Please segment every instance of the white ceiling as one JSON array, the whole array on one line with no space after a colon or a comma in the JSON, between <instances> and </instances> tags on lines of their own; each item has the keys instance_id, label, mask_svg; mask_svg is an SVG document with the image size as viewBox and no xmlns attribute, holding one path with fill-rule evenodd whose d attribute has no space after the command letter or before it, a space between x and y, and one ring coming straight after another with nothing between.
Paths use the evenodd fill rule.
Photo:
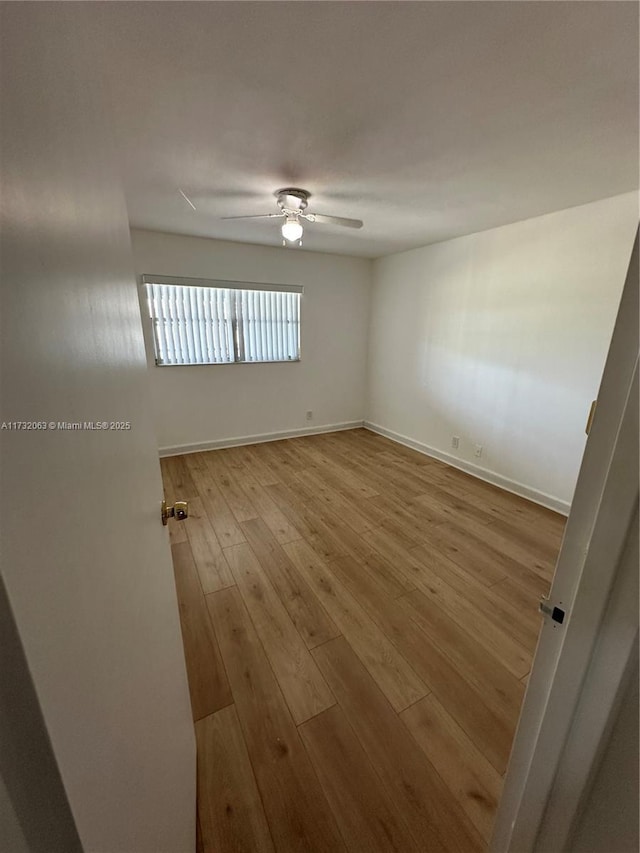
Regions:
<instances>
[{"instance_id":1,"label":"white ceiling","mask_svg":"<svg viewBox=\"0 0 640 853\"><path fill-rule=\"evenodd\" d=\"M131 223L136 227L269 245L280 245L278 221L222 222L220 216L275 212L274 190L292 185L311 190L310 211L364 219L362 231L308 225L304 248L373 257L481 230L635 189L638 179L638 6L631 2L236 2L118 2L94 4L96 23L101 27ZM180 187L198 207L195 213L178 193Z\"/></svg>"}]
</instances>

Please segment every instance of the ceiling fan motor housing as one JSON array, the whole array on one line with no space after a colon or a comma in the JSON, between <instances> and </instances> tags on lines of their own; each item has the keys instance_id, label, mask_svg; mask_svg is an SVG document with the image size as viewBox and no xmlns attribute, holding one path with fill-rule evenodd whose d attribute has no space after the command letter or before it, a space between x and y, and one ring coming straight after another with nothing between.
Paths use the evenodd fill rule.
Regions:
<instances>
[{"instance_id":1,"label":"ceiling fan motor housing","mask_svg":"<svg viewBox=\"0 0 640 853\"><path fill-rule=\"evenodd\" d=\"M275 194L278 204L281 209L296 210L301 212L305 210L308 205L308 200L311 195L308 191L297 188L285 188L277 191Z\"/></svg>"}]
</instances>

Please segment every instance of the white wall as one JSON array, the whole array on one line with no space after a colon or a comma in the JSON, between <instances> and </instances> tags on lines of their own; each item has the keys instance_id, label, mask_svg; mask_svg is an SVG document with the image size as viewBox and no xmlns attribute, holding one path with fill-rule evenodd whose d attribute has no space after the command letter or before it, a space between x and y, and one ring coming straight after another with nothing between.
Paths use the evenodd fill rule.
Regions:
<instances>
[{"instance_id":1,"label":"white wall","mask_svg":"<svg viewBox=\"0 0 640 853\"><path fill-rule=\"evenodd\" d=\"M451 454L456 465L482 467L481 475L559 508L569 507L585 442L584 427L591 400L596 397L638 222L637 194L631 193L380 259L374 262L368 369L368 421L442 454ZM460 437L459 451L451 448L452 434ZM474 445L483 445L481 460L474 456Z\"/></svg>"},{"instance_id":2,"label":"white wall","mask_svg":"<svg viewBox=\"0 0 640 853\"><path fill-rule=\"evenodd\" d=\"M251 245L138 230L131 231L137 273L303 285L301 343L302 361L290 363L155 368L149 322L144 325L150 369L150 380L159 445L161 449L281 432L364 420L367 338L369 316L371 260ZM313 421L306 422L305 413L313 410Z\"/></svg>"}]
</instances>

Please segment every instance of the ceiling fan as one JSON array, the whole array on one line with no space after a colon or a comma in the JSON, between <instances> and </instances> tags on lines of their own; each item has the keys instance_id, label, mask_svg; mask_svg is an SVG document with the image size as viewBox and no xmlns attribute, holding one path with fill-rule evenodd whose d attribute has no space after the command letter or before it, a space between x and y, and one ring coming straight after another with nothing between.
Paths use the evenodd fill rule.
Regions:
<instances>
[{"instance_id":1,"label":"ceiling fan","mask_svg":"<svg viewBox=\"0 0 640 853\"><path fill-rule=\"evenodd\" d=\"M359 229L363 226L362 220L306 212L311 193L303 189L290 187L279 190L274 193L279 212L255 215L222 217L227 220L270 218L280 218L284 220L281 227L281 232L283 239L283 246L297 242L301 247L304 230L301 220L305 220L312 223L329 224Z\"/></svg>"}]
</instances>

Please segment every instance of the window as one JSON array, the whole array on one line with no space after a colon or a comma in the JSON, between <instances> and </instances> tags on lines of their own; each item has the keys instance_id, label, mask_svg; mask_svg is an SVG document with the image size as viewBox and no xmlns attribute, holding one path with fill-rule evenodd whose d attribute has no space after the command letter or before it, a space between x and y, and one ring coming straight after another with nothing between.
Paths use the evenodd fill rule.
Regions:
<instances>
[{"instance_id":1,"label":"window","mask_svg":"<svg viewBox=\"0 0 640 853\"><path fill-rule=\"evenodd\" d=\"M303 287L220 281L145 275L142 279L146 291L149 314L152 321L156 366L295 361L300 360L300 301Z\"/></svg>"}]
</instances>

